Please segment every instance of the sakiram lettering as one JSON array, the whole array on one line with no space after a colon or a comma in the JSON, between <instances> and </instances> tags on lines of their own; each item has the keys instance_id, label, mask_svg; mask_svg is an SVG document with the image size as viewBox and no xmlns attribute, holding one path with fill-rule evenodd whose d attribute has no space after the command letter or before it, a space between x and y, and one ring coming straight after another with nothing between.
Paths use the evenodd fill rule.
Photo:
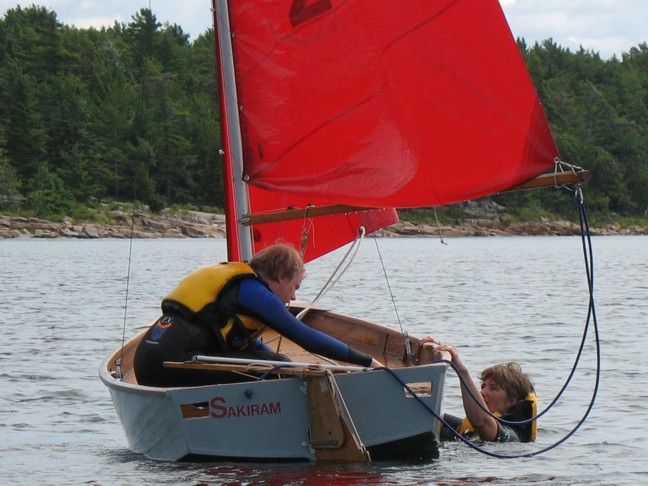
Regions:
<instances>
[{"instance_id":1,"label":"sakiram lettering","mask_svg":"<svg viewBox=\"0 0 648 486\"><path fill-rule=\"evenodd\" d=\"M210 401L209 412L211 417L216 419L229 418L249 417L253 416L281 414L281 402L277 402L255 403L231 406L227 404L225 398L221 397L215 397Z\"/></svg>"}]
</instances>

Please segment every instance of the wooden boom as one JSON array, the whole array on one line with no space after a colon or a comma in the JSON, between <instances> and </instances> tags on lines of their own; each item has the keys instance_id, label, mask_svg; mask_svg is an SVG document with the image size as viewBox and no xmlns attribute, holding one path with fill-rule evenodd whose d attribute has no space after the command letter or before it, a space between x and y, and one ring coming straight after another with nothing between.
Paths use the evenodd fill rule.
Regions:
<instances>
[{"instance_id":1,"label":"wooden boom","mask_svg":"<svg viewBox=\"0 0 648 486\"><path fill-rule=\"evenodd\" d=\"M370 208L345 205L329 205L327 206L311 206L304 208L290 208L283 210L264 213L249 214L242 217L241 223L247 226L251 225L321 216L333 214L368 211L382 208ZM559 187L561 186L589 181L591 174L588 170L581 170L577 171L572 171L558 172L543 174L523 183L502 191L502 193L546 187L555 186Z\"/></svg>"}]
</instances>

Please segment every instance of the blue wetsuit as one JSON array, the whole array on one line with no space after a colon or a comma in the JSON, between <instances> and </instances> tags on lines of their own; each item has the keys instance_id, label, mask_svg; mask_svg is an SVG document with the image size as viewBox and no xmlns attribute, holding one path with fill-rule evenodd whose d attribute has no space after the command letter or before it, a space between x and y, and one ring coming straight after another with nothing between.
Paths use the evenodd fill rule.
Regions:
<instances>
[{"instance_id":1,"label":"blue wetsuit","mask_svg":"<svg viewBox=\"0 0 648 486\"><path fill-rule=\"evenodd\" d=\"M313 353L324 355L332 359L368 366L371 364L371 357L357 352L346 344L326 334L311 328L293 316L277 296L264 285L255 279L244 279L239 286L237 299L239 306L247 309L250 314L257 316L267 325L282 335ZM270 350L258 338L249 348Z\"/></svg>"},{"instance_id":2,"label":"blue wetsuit","mask_svg":"<svg viewBox=\"0 0 648 486\"><path fill-rule=\"evenodd\" d=\"M245 381L241 375L226 371L209 371L171 368L162 366L164 361L187 361L197 355L209 355L251 359L279 360L290 361L285 355L275 353L259 339L251 340L246 337L248 332L241 328L244 335L225 342L214 324L206 321L176 302L163 301L163 315L149 329L138 346L134 360L134 368L138 383L153 386L182 386ZM252 275L240 279L215 298L223 314L231 315L247 315L256 319L309 351L333 359L369 367L373 358L330 336L309 327L294 317L278 297L257 277Z\"/></svg>"}]
</instances>

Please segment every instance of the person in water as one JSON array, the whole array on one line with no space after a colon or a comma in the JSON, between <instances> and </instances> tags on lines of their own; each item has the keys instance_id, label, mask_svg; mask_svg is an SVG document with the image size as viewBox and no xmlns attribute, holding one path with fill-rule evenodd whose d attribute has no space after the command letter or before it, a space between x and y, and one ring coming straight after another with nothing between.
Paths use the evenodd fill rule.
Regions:
<instances>
[{"instance_id":1,"label":"person in water","mask_svg":"<svg viewBox=\"0 0 648 486\"><path fill-rule=\"evenodd\" d=\"M420 340L424 343L432 343L437 351L448 351L461 379L462 400L466 416L464 419L447 414L444 415L444 420L460 434L467 437L477 436L483 441L508 442L528 442L536 440L536 421L518 425L505 424L498 421L493 415L508 421L524 421L536 415L536 401L533 383L527 374L523 372L520 365L514 362L496 365L486 368L479 377L482 382L481 389L478 389L460 355L455 347L445 344L433 337L426 337ZM455 435L444 427L442 431L442 440L455 439ZM488 410L490 414L483 409L480 404ZM475 398L470 395L470 391Z\"/></svg>"},{"instance_id":2,"label":"person in water","mask_svg":"<svg viewBox=\"0 0 648 486\"><path fill-rule=\"evenodd\" d=\"M261 335L267 326L309 351L329 358L367 367L382 367L380 362L332 337L309 327L294 317L285 306L295 297L305 276L304 264L300 255L293 247L286 244L275 244L260 251L248 262L232 262L216 264L199 268L182 280L161 302L162 315L144 335L135 352L134 369L138 383L151 386L187 386L242 381L241 375L225 371L210 371L163 367L163 361L186 361L197 355L208 355L250 359L289 361L288 357L273 351L262 341Z\"/></svg>"}]
</instances>

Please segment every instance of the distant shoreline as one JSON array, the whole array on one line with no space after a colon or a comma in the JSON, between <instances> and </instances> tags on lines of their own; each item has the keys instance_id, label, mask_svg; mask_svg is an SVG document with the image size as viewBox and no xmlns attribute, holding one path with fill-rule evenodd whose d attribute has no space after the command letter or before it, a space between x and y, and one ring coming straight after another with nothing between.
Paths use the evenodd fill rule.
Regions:
<instances>
[{"instance_id":1,"label":"distant shoreline","mask_svg":"<svg viewBox=\"0 0 648 486\"><path fill-rule=\"evenodd\" d=\"M85 239L108 238L225 238L225 217L221 214L193 211L168 214L135 213L134 219L132 214L119 211L112 211L110 223L76 222L71 218L66 218L61 222L54 222L43 219L0 215L0 239L25 238L78 238ZM463 219L451 225L442 225L418 224L402 221L377 232L378 236L388 237L411 236L460 237L477 236L530 236L553 235L557 236L580 235L580 228L577 224L567 221L545 221L504 224L494 219L484 218ZM592 235L648 235L648 227L636 226L625 229L614 223L602 227L590 228Z\"/></svg>"}]
</instances>

